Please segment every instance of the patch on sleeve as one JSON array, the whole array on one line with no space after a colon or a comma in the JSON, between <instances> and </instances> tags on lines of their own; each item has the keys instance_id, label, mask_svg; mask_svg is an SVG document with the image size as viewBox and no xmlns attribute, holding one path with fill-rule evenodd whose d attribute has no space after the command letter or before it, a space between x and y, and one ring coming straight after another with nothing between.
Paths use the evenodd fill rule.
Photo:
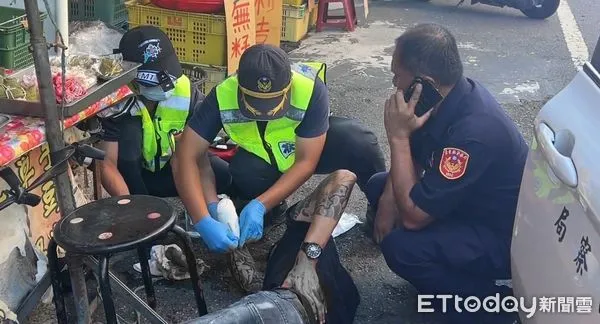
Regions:
<instances>
[{"instance_id":1,"label":"patch on sleeve","mask_svg":"<svg viewBox=\"0 0 600 324\"><path fill-rule=\"evenodd\" d=\"M444 148L442 154L439 166L439 170L442 175L449 180L453 180L461 178L465 173L469 159L470 155L466 152L460 149L450 147Z\"/></svg>"}]
</instances>

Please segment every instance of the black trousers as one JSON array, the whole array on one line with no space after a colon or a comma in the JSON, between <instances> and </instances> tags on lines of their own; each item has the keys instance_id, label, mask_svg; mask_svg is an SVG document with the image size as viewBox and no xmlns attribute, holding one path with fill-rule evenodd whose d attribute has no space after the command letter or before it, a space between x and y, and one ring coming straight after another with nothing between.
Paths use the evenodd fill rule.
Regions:
<instances>
[{"instance_id":1,"label":"black trousers","mask_svg":"<svg viewBox=\"0 0 600 324\"><path fill-rule=\"evenodd\" d=\"M142 167L141 161L137 163L131 163L119 159L118 164L118 168L126 183L131 194L136 194L149 195L163 198L170 197L178 197L178 193L175 184L170 163L167 163L162 169L157 172L152 172L147 170ZM228 194L231 182L231 177L228 172L228 163L215 155L209 153L211 165L215 174L217 193L224 193Z\"/></svg>"},{"instance_id":2,"label":"black trousers","mask_svg":"<svg viewBox=\"0 0 600 324\"><path fill-rule=\"evenodd\" d=\"M329 117L330 127L328 131L324 149L316 169L316 174L327 174L340 169L347 169L357 175L357 183L364 193L369 178L377 173L385 170L385 160L375 134L355 120L341 117ZM241 199L250 200L259 196L274 184L282 174L278 169L257 156L240 148L230 163L229 168L237 196Z\"/></svg>"},{"instance_id":3,"label":"black trousers","mask_svg":"<svg viewBox=\"0 0 600 324\"><path fill-rule=\"evenodd\" d=\"M463 298L474 296L481 300L499 293L502 297L512 295L512 290L504 286L500 287L495 285L495 279L511 279L510 256L510 240L499 236L489 228L477 225L448 221L438 221L419 231L412 231L401 228L395 229L386 236L379 245L389 268L399 276L411 283L422 294L440 294L457 295ZM462 312L455 311L454 300L448 300L447 313L443 314L448 324L480 324L510 323L507 318L512 319L514 314L477 312L468 312L461 303ZM379 198L383 191L388 176L388 172L376 174L369 182L366 195L372 207L376 210ZM443 310L441 300L430 300L439 311Z\"/></svg>"},{"instance_id":4,"label":"black trousers","mask_svg":"<svg viewBox=\"0 0 600 324\"><path fill-rule=\"evenodd\" d=\"M177 197L178 195L174 181L170 163L167 163L162 169L157 172L152 172L143 168L142 143L142 133L141 122L135 119L131 119L131 121L122 123L121 128L121 134L127 134L120 137L118 143L119 145L117 166L127 185L131 194L135 194L150 195L164 198L167 197ZM215 155L209 152L209 156L212 168L215 174L217 191L219 193L228 193L232 181L229 172L229 164Z\"/></svg>"},{"instance_id":5,"label":"black trousers","mask_svg":"<svg viewBox=\"0 0 600 324\"><path fill-rule=\"evenodd\" d=\"M323 250L316 267L316 271L327 302L326 324L340 324L353 323L357 308L360 303L360 296L357 288L351 276L341 263L334 239L331 237ZM293 267L303 241L310 226L310 223L294 221L289 218L289 213L298 205L296 204L286 212L288 220L286 231L283 236L273 247L269 255L263 286L263 290L273 290L281 285ZM309 306L306 306L307 313L311 311Z\"/></svg>"}]
</instances>

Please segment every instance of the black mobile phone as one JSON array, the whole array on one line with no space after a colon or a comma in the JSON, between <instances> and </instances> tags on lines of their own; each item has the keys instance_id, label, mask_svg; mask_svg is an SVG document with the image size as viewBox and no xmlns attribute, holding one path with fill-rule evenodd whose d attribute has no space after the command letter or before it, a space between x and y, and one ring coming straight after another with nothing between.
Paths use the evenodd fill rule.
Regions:
<instances>
[{"instance_id":1,"label":"black mobile phone","mask_svg":"<svg viewBox=\"0 0 600 324\"><path fill-rule=\"evenodd\" d=\"M415 108L415 115L420 117L426 113L436 105L443 100L443 97L434 86L430 81L417 77L413 81L404 95L405 102L408 102L412 95L417 84L420 83L422 87L421 95L417 104Z\"/></svg>"}]
</instances>

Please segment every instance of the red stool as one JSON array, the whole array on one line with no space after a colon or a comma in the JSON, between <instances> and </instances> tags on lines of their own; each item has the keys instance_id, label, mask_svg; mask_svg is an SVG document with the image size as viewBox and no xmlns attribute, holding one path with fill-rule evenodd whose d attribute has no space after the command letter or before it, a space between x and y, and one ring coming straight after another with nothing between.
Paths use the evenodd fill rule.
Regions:
<instances>
[{"instance_id":1,"label":"red stool","mask_svg":"<svg viewBox=\"0 0 600 324\"><path fill-rule=\"evenodd\" d=\"M319 0L318 7L318 14L316 26L316 31L319 32L326 26L343 27L348 31L354 31L356 24L357 26L356 8L355 10L354 0ZM344 16L331 16L328 14L329 6L328 8L329 3L333 3L335 2L340 2L343 4Z\"/></svg>"}]
</instances>

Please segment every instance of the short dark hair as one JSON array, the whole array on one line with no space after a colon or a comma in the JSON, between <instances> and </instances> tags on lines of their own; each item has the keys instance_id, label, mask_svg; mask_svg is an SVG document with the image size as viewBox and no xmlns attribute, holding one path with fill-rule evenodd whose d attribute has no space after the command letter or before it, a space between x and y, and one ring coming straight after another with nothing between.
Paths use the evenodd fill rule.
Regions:
<instances>
[{"instance_id":1,"label":"short dark hair","mask_svg":"<svg viewBox=\"0 0 600 324\"><path fill-rule=\"evenodd\" d=\"M449 86L458 82L463 75L463 68L456 41L454 37L447 29L440 25L431 23L427 23L418 25L409 29L396 39L396 46L393 58L398 63L406 70L416 76L428 76L432 78L442 86Z\"/></svg>"}]
</instances>

